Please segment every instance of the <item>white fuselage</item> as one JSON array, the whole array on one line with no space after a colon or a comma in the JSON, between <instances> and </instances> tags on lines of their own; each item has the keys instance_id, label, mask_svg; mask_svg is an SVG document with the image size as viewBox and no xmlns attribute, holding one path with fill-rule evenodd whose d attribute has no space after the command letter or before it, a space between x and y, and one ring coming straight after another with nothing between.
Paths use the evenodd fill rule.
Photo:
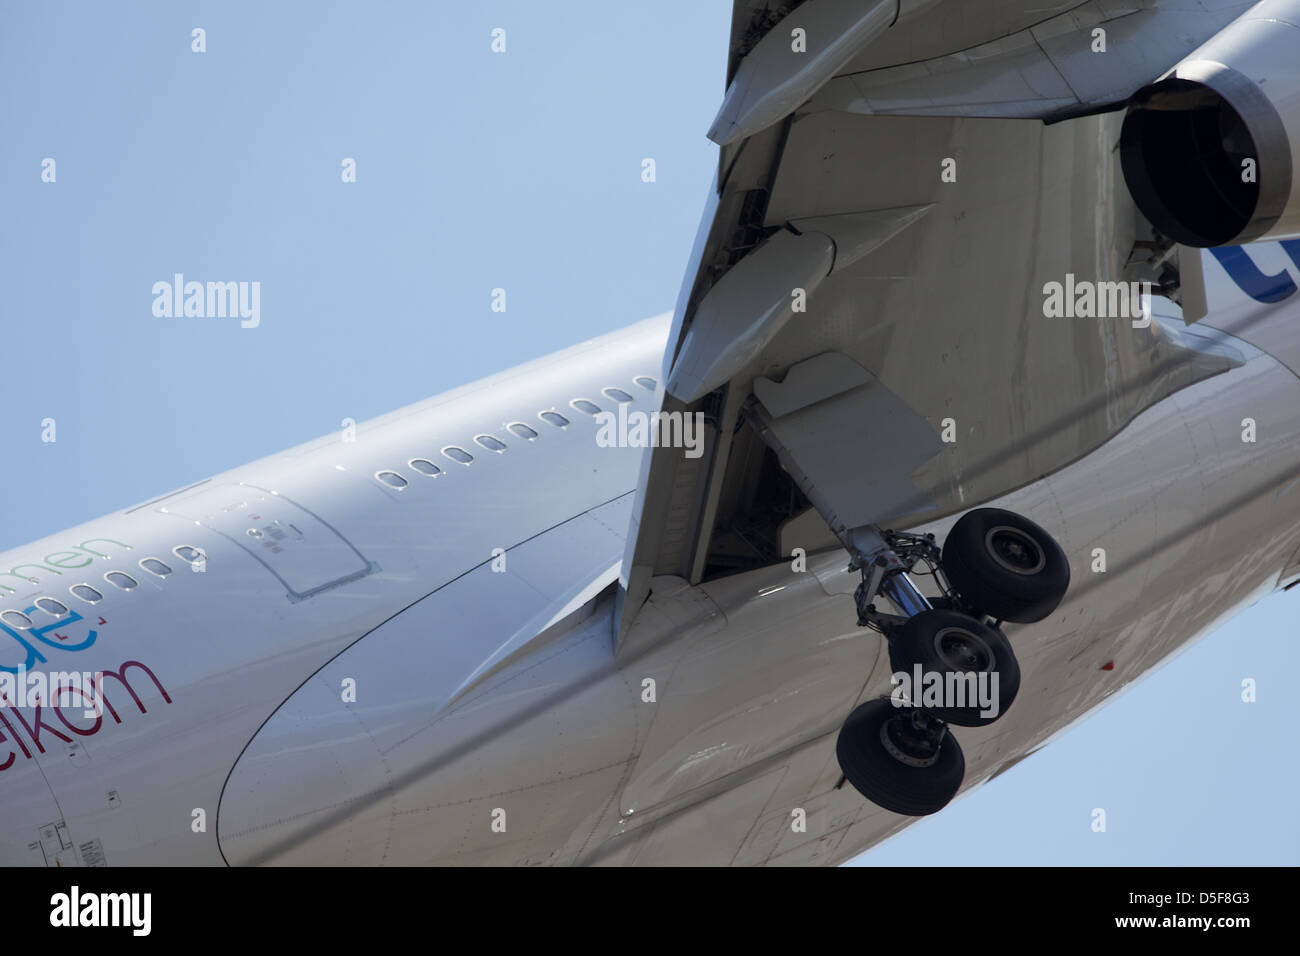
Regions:
<instances>
[{"instance_id":1,"label":"white fuselage","mask_svg":"<svg viewBox=\"0 0 1300 956\"><path fill-rule=\"evenodd\" d=\"M662 578L616 653L611 622L643 449L598 444L596 420L570 403L581 398L613 411L606 387L626 391L636 412L658 409L660 368L669 321L663 316L1 555L0 608L30 618L0 617L0 667L91 675L105 697L102 715L40 697L0 709L0 864L806 863L843 861L910 822L837 785L834 735L856 701L889 692L888 663L879 634L857 626L843 551L810 554L806 572L786 563L701 584ZM991 503L1029 515L1057 537L1072 561L1072 591L1049 620L1008 630L1024 674L1016 706L990 728L958 729L970 787L1003 770L1220 619L1292 579L1300 532L1300 316L1285 302L1238 336L1189 331L1241 363L1157 403L1080 461ZM1242 306L1201 323L1223 328L1255 310ZM92 604L69 590L84 583L103 596ZM36 603L46 596L74 613L51 614ZM1284 349L1253 347L1259 327ZM807 813L806 832L789 826L794 809ZM441 473L426 477L411 460L435 462ZM468 465L444 453L448 445L470 452ZM1243 441L1243 419L1255 420L1256 441ZM74 678L50 678L47 696ZM503 451L476 441L493 435Z\"/></svg>"}]
</instances>

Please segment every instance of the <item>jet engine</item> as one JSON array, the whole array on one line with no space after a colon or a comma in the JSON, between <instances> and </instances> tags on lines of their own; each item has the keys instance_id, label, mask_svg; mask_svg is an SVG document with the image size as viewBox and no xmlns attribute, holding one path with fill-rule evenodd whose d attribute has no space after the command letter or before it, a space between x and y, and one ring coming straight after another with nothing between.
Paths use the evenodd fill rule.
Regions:
<instances>
[{"instance_id":1,"label":"jet engine","mask_svg":"<svg viewBox=\"0 0 1300 956\"><path fill-rule=\"evenodd\" d=\"M1121 135L1121 159L1124 176L1136 205L1156 229L1185 246L1207 247L1300 236L1300 176L1294 166L1300 151L1300 0L1262 0L1155 82L1139 90L1130 100Z\"/></svg>"}]
</instances>

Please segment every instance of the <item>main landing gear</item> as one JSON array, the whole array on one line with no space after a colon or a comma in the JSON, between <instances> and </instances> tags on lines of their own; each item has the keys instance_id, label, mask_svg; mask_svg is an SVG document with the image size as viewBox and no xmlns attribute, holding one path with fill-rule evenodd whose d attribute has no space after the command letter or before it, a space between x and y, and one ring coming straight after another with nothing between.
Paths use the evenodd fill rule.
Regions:
<instances>
[{"instance_id":1,"label":"main landing gear","mask_svg":"<svg viewBox=\"0 0 1300 956\"><path fill-rule=\"evenodd\" d=\"M1000 629L1001 622L1032 623L1054 612L1069 586L1069 565L1061 548L1047 532L1025 517L1002 509L982 508L966 513L952 528L941 551L933 537L860 527L850 533L855 568L861 569L862 581L855 593L859 624L880 631L888 640L894 687L890 698L867 701L852 712L839 733L836 752L845 779L867 799L895 813L917 816L938 812L958 792L964 773L964 757L948 726L984 726L998 719L1012 705L1020 684L1020 670L1010 643ZM923 564L941 587L942 597L927 600L908 576ZM900 614L881 612L874 603L882 595Z\"/></svg>"}]
</instances>

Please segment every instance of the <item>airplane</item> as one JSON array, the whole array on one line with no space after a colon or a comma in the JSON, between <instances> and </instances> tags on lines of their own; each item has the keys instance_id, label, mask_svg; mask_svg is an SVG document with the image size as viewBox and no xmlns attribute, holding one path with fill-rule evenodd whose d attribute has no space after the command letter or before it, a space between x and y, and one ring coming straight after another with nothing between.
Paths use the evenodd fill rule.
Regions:
<instances>
[{"instance_id":1,"label":"airplane","mask_svg":"<svg viewBox=\"0 0 1300 956\"><path fill-rule=\"evenodd\" d=\"M725 95L710 133L719 164L675 310L0 555L0 862L9 865L828 865L844 862L1011 767L1234 611L1300 580L1300 217L1292 165L1300 129L1295 56L1300 0L1111 3L1100 0L734 0Z\"/></svg>"}]
</instances>

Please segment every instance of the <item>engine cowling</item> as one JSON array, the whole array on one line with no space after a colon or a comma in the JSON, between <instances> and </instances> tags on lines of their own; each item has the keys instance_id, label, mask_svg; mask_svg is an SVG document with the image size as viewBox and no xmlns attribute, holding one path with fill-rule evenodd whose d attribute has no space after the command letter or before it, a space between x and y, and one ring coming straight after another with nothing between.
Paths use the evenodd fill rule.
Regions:
<instances>
[{"instance_id":1,"label":"engine cowling","mask_svg":"<svg viewBox=\"0 0 1300 956\"><path fill-rule=\"evenodd\" d=\"M1207 247L1300 236L1300 175L1294 165L1300 154L1300 0L1263 0L1153 83L1132 96L1120 135L1123 174L1136 204L1156 229L1185 246Z\"/></svg>"}]
</instances>

